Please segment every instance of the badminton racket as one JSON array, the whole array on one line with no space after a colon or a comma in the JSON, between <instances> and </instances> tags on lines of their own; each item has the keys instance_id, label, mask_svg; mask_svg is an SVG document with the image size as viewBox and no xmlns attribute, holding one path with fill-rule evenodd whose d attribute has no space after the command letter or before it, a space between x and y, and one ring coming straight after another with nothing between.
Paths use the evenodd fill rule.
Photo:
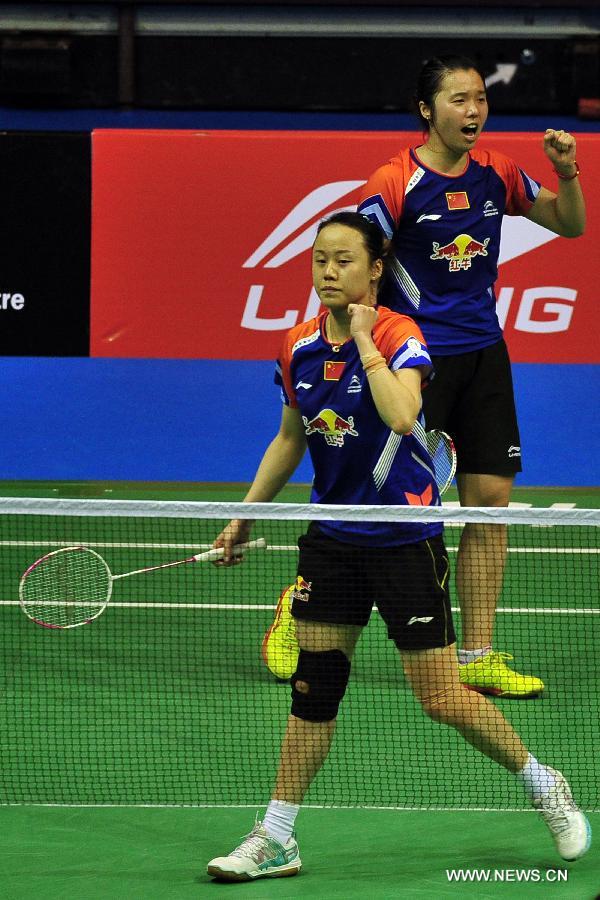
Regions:
<instances>
[{"instance_id":1,"label":"badminton racket","mask_svg":"<svg viewBox=\"0 0 600 900\"><path fill-rule=\"evenodd\" d=\"M34 623L50 628L66 629L86 624L97 618L106 608L111 598L113 585L115 581L135 575L197 562L212 562L222 558L224 554L223 548L214 548L180 560L147 567L120 574L113 574L104 558L90 548L82 546L72 546L50 552L34 562L21 577L19 587L19 599L22 610ZM262 538L235 545L233 551L235 556L240 556L245 550L266 548L266 541Z\"/></svg>"},{"instance_id":2,"label":"badminton racket","mask_svg":"<svg viewBox=\"0 0 600 900\"><path fill-rule=\"evenodd\" d=\"M427 449L433 461L436 481L440 495L443 495L450 485L455 475L457 463L457 456L453 440L447 433L437 429L434 429L426 432Z\"/></svg>"}]
</instances>

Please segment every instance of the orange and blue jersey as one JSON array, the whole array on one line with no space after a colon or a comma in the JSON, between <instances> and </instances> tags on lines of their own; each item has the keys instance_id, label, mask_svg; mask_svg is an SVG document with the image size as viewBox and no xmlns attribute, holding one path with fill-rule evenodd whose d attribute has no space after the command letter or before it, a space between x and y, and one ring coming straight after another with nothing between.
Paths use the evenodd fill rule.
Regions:
<instances>
[{"instance_id":1,"label":"orange and blue jersey","mask_svg":"<svg viewBox=\"0 0 600 900\"><path fill-rule=\"evenodd\" d=\"M277 365L275 379L281 390L282 402L300 412L314 471L311 502L327 504L441 505L431 459L427 451L422 418L410 434L396 434L381 419L376 408L355 341L351 339L340 345L333 345L326 339L325 324L329 312L325 311L316 317L293 328L287 333ZM378 306L379 317L373 330L374 342L393 372L406 367L421 367L425 383L431 375L431 360L421 332L412 319ZM398 523L322 522L318 524L322 532L345 542L383 547L416 542L441 532L442 524Z\"/></svg>"},{"instance_id":2,"label":"orange and blue jersey","mask_svg":"<svg viewBox=\"0 0 600 900\"><path fill-rule=\"evenodd\" d=\"M431 354L450 355L482 349L500 340L502 333L497 317L494 284L496 280L503 215L526 215L537 198L541 186L507 157L493 150L470 150L464 172L451 176L437 172L420 162L413 149L406 148L375 172L362 188L358 211L377 223L392 244L386 281L380 294L380 302L401 313L414 317L421 328Z\"/></svg>"}]
</instances>

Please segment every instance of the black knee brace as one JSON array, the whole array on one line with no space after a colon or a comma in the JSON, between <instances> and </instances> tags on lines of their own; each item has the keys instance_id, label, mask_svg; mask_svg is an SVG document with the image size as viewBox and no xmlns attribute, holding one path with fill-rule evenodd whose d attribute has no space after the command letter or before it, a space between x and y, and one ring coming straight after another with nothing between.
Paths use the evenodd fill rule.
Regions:
<instances>
[{"instance_id":1,"label":"black knee brace","mask_svg":"<svg viewBox=\"0 0 600 900\"><path fill-rule=\"evenodd\" d=\"M342 651L336 649L328 651L316 652L300 650L296 672L291 678L292 688L292 701L291 714L298 718L314 722L327 722L336 718L340 703L345 693L349 678L351 665L350 661ZM297 684L305 685L307 689L298 689Z\"/></svg>"}]
</instances>

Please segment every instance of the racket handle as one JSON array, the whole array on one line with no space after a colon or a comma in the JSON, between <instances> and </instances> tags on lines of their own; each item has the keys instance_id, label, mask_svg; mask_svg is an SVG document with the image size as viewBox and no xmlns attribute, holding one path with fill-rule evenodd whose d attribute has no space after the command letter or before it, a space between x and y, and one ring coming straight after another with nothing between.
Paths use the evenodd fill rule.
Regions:
<instances>
[{"instance_id":1,"label":"racket handle","mask_svg":"<svg viewBox=\"0 0 600 900\"><path fill-rule=\"evenodd\" d=\"M263 537L250 541L235 545L233 549L234 556L240 556L245 550L256 549L266 549L267 543ZM195 561L215 561L223 558L224 552L224 548L213 548L193 556L192 559Z\"/></svg>"}]
</instances>

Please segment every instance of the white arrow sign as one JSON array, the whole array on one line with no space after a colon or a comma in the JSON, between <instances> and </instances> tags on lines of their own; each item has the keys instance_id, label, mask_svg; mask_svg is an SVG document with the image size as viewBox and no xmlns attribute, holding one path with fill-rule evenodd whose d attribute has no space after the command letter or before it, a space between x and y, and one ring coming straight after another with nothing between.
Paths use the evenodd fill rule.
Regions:
<instances>
[{"instance_id":1,"label":"white arrow sign","mask_svg":"<svg viewBox=\"0 0 600 900\"><path fill-rule=\"evenodd\" d=\"M485 80L486 89L499 82L506 84L509 84L516 72L518 67L516 64L498 64L496 67L496 71L490 75Z\"/></svg>"}]
</instances>

